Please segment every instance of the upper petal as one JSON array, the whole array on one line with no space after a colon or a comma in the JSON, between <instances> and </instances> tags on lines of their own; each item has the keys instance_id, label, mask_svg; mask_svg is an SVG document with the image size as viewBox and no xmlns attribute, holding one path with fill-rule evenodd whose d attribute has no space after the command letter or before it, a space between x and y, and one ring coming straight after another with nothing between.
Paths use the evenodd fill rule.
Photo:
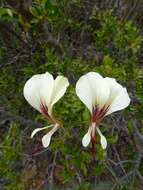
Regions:
<instances>
[{"instance_id":1,"label":"upper petal","mask_svg":"<svg viewBox=\"0 0 143 190\"><path fill-rule=\"evenodd\" d=\"M110 95L108 101L109 109L106 115L108 115L113 112L126 108L129 104L130 103L130 99L128 94L126 88L122 87L115 79L109 78L108 77L104 79L108 82L108 83L110 87Z\"/></svg>"},{"instance_id":2,"label":"upper petal","mask_svg":"<svg viewBox=\"0 0 143 190\"><path fill-rule=\"evenodd\" d=\"M126 88L123 88L116 98L114 100L110 106L108 111L106 115L108 115L116 111L122 110L123 109L127 107L130 103L130 99L127 91Z\"/></svg>"},{"instance_id":3,"label":"upper petal","mask_svg":"<svg viewBox=\"0 0 143 190\"><path fill-rule=\"evenodd\" d=\"M42 112L41 109L41 103L44 104L46 104L47 108L50 105L51 97L53 89L54 81L53 76L49 73L47 72L43 74L38 74L31 77L26 83L23 91L25 99L27 100L29 104L39 111Z\"/></svg>"},{"instance_id":4,"label":"upper petal","mask_svg":"<svg viewBox=\"0 0 143 190\"><path fill-rule=\"evenodd\" d=\"M25 85L23 91L24 96L26 100L27 100L30 105L36 109L41 112L40 105L41 103L39 90L40 86L41 77L40 76L42 75L38 74L33 76L25 83Z\"/></svg>"},{"instance_id":5,"label":"upper petal","mask_svg":"<svg viewBox=\"0 0 143 190\"><path fill-rule=\"evenodd\" d=\"M89 81L91 89L92 89L93 97L93 103L94 105L98 105L99 107L103 107L106 103L109 97L109 94L110 92L108 84L101 75L95 72L90 72L86 74L87 77Z\"/></svg>"},{"instance_id":6,"label":"upper petal","mask_svg":"<svg viewBox=\"0 0 143 190\"><path fill-rule=\"evenodd\" d=\"M81 77L80 77L76 84L76 93L77 95L80 99L87 107L90 111L92 114L92 93L89 82L87 79L88 78L84 75Z\"/></svg>"},{"instance_id":7,"label":"upper petal","mask_svg":"<svg viewBox=\"0 0 143 190\"><path fill-rule=\"evenodd\" d=\"M68 86L69 86L69 83L67 78L62 76L58 76L55 80L54 82L54 86L52 94L51 102L51 106L52 106L63 96L66 91Z\"/></svg>"},{"instance_id":8,"label":"upper petal","mask_svg":"<svg viewBox=\"0 0 143 190\"><path fill-rule=\"evenodd\" d=\"M95 72L89 72L81 77L78 81L76 85L76 92L79 97L83 103L87 106L91 113L92 113L92 107L94 106L103 107L106 103L109 97L109 94L110 92L108 84L101 75Z\"/></svg>"},{"instance_id":9,"label":"upper petal","mask_svg":"<svg viewBox=\"0 0 143 190\"><path fill-rule=\"evenodd\" d=\"M53 77L50 73L46 72L47 73L41 74L41 82L39 90L42 101L45 101L42 103L45 103L47 105L48 109L51 103L52 95L54 87L54 81Z\"/></svg>"},{"instance_id":10,"label":"upper petal","mask_svg":"<svg viewBox=\"0 0 143 190\"><path fill-rule=\"evenodd\" d=\"M108 100L108 104L112 103L113 101L118 95L123 88L117 81L113 78L112 78L107 77L103 79L108 83L110 91Z\"/></svg>"}]
</instances>

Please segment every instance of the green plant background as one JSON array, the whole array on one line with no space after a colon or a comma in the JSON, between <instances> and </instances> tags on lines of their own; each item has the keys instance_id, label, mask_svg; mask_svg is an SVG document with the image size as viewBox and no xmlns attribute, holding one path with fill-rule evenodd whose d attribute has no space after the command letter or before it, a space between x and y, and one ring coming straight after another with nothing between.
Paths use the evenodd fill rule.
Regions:
<instances>
[{"instance_id":1,"label":"green plant background","mask_svg":"<svg viewBox=\"0 0 143 190\"><path fill-rule=\"evenodd\" d=\"M92 189L107 190L112 188L112 190L141 190L142 186L143 174L142 156L143 152L143 130L142 126L143 122L143 79L142 50L141 46L143 41L141 24L143 19L141 14L141 10L143 3L125 0L120 3L108 1L86 1L74 0L70 1L66 0L37 0L33 1L23 0L18 2L10 0L6 1L4 0L0 2L1 6L0 11L0 109L0 189L9 190L30 190L61 189L88 190ZM127 87L131 100L130 106L126 109L108 116L100 125L101 130L107 138L108 142L108 146L107 151L103 151L100 145L98 135L96 146L96 161L92 160L91 147L83 148L80 141L88 128L90 119L90 115L87 109L80 101L76 95L75 90L75 84L79 77L90 71L98 72L104 76L116 78L122 85ZM37 135L35 139L30 140L30 135L33 129L47 125L47 121L24 100L23 93L23 87L26 81L34 74L46 72L52 73L55 77L59 74L67 76L71 84L65 95L54 107L54 113L63 123L64 128L60 129L54 136L48 149L43 149L41 145L41 136L44 132Z\"/></svg>"}]
</instances>

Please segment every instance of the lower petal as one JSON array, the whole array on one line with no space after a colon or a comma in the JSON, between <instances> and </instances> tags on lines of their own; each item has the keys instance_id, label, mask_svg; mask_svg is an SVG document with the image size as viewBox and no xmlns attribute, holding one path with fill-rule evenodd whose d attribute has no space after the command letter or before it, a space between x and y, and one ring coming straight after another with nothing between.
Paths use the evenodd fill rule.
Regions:
<instances>
[{"instance_id":1,"label":"lower petal","mask_svg":"<svg viewBox=\"0 0 143 190\"><path fill-rule=\"evenodd\" d=\"M87 133L85 134L82 140L82 145L85 147L87 147L89 144L91 140L91 129L92 131L91 127L92 126L90 126Z\"/></svg>"},{"instance_id":2,"label":"lower petal","mask_svg":"<svg viewBox=\"0 0 143 190\"><path fill-rule=\"evenodd\" d=\"M100 136L100 142L103 149L106 149L107 145L107 141L105 137L104 135L103 137L103 135L98 127L96 127L97 131Z\"/></svg>"},{"instance_id":3,"label":"lower petal","mask_svg":"<svg viewBox=\"0 0 143 190\"><path fill-rule=\"evenodd\" d=\"M33 131L31 135L31 139L32 138L34 137L36 133L40 131L48 128L53 127L53 125L50 125L42 128L38 128L34 130Z\"/></svg>"},{"instance_id":4,"label":"lower petal","mask_svg":"<svg viewBox=\"0 0 143 190\"><path fill-rule=\"evenodd\" d=\"M47 133L47 134L42 137L42 143L44 148L45 146L45 148L49 146L51 139L52 135L56 132L59 127L59 126L57 123L52 130Z\"/></svg>"}]
</instances>

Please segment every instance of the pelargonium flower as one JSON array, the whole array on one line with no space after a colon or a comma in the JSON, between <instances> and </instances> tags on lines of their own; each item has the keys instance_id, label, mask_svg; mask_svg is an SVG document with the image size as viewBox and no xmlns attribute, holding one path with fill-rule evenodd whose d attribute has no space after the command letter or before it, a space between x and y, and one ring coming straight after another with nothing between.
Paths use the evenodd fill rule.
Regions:
<instances>
[{"instance_id":1,"label":"pelargonium flower","mask_svg":"<svg viewBox=\"0 0 143 190\"><path fill-rule=\"evenodd\" d=\"M23 91L25 99L27 100L29 104L41 113L49 120L51 121L52 125L41 128L38 128L33 131L31 135L31 138L38 132L42 130L46 129L50 127L53 127L53 129L43 136L42 141L42 143L44 147L48 147L50 143L51 137L57 130L60 126L60 125L54 118L52 112L53 105L63 96L66 91L66 90L69 85L68 79L66 77L60 76L59 76L54 80L53 76L49 73L47 72L43 74L38 74L31 77L26 83Z\"/></svg>"},{"instance_id":2,"label":"pelargonium flower","mask_svg":"<svg viewBox=\"0 0 143 190\"><path fill-rule=\"evenodd\" d=\"M91 124L87 132L83 138L82 141L83 146L86 147L89 145L90 141L92 141L92 145L94 146L95 140L95 129L100 136L100 139L101 145L103 149L106 149L107 145L107 141L106 139L101 132L98 126L100 121L106 116L114 112L125 108L129 105L130 101L130 99L126 89L117 82L114 78L110 78L108 77L104 78L99 74L95 72L90 72L86 74L80 77L80 78L77 82L76 87L76 91L77 95L80 99L87 107L89 110L91 114Z\"/></svg>"}]
</instances>

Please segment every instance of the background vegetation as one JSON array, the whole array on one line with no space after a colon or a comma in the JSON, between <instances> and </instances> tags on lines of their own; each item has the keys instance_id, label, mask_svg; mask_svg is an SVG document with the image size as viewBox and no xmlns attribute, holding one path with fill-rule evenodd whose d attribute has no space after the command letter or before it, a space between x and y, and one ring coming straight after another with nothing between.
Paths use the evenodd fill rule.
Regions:
<instances>
[{"instance_id":1,"label":"background vegetation","mask_svg":"<svg viewBox=\"0 0 143 190\"><path fill-rule=\"evenodd\" d=\"M22 0L18 1L10 0L0 0L0 54L0 190L42 190L51 189L98 190L142 190L143 180L143 130L142 126L143 122L143 72L142 41L143 4L142 0L81 0L33 0ZM79 77L89 71L94 71L99 72L104 76L114 77L123 85L127 87L132 100L131 104L127 109L113 114L104 120L101 124L101 129L107 138L109 143L107 151L103 151L100 146L99 139L97 139L96 150L96 163L92 159L90 147L86 149L82 147L81 142L82 137L88 127L90 115L88 111L76 96L74 88L76 82ZM23 87L27 79L35 74L44 72L48 71L55 76L62 74L68 77L71 84L64 98L59 101L55 106L54 114L60 116L65 128L60 130L55 134L49 149L43 149L39 133L32 141L29 137L34 128L44 126L47 121L36 111L28 105L23 96Z\"/></svg>"}]
</instances>

